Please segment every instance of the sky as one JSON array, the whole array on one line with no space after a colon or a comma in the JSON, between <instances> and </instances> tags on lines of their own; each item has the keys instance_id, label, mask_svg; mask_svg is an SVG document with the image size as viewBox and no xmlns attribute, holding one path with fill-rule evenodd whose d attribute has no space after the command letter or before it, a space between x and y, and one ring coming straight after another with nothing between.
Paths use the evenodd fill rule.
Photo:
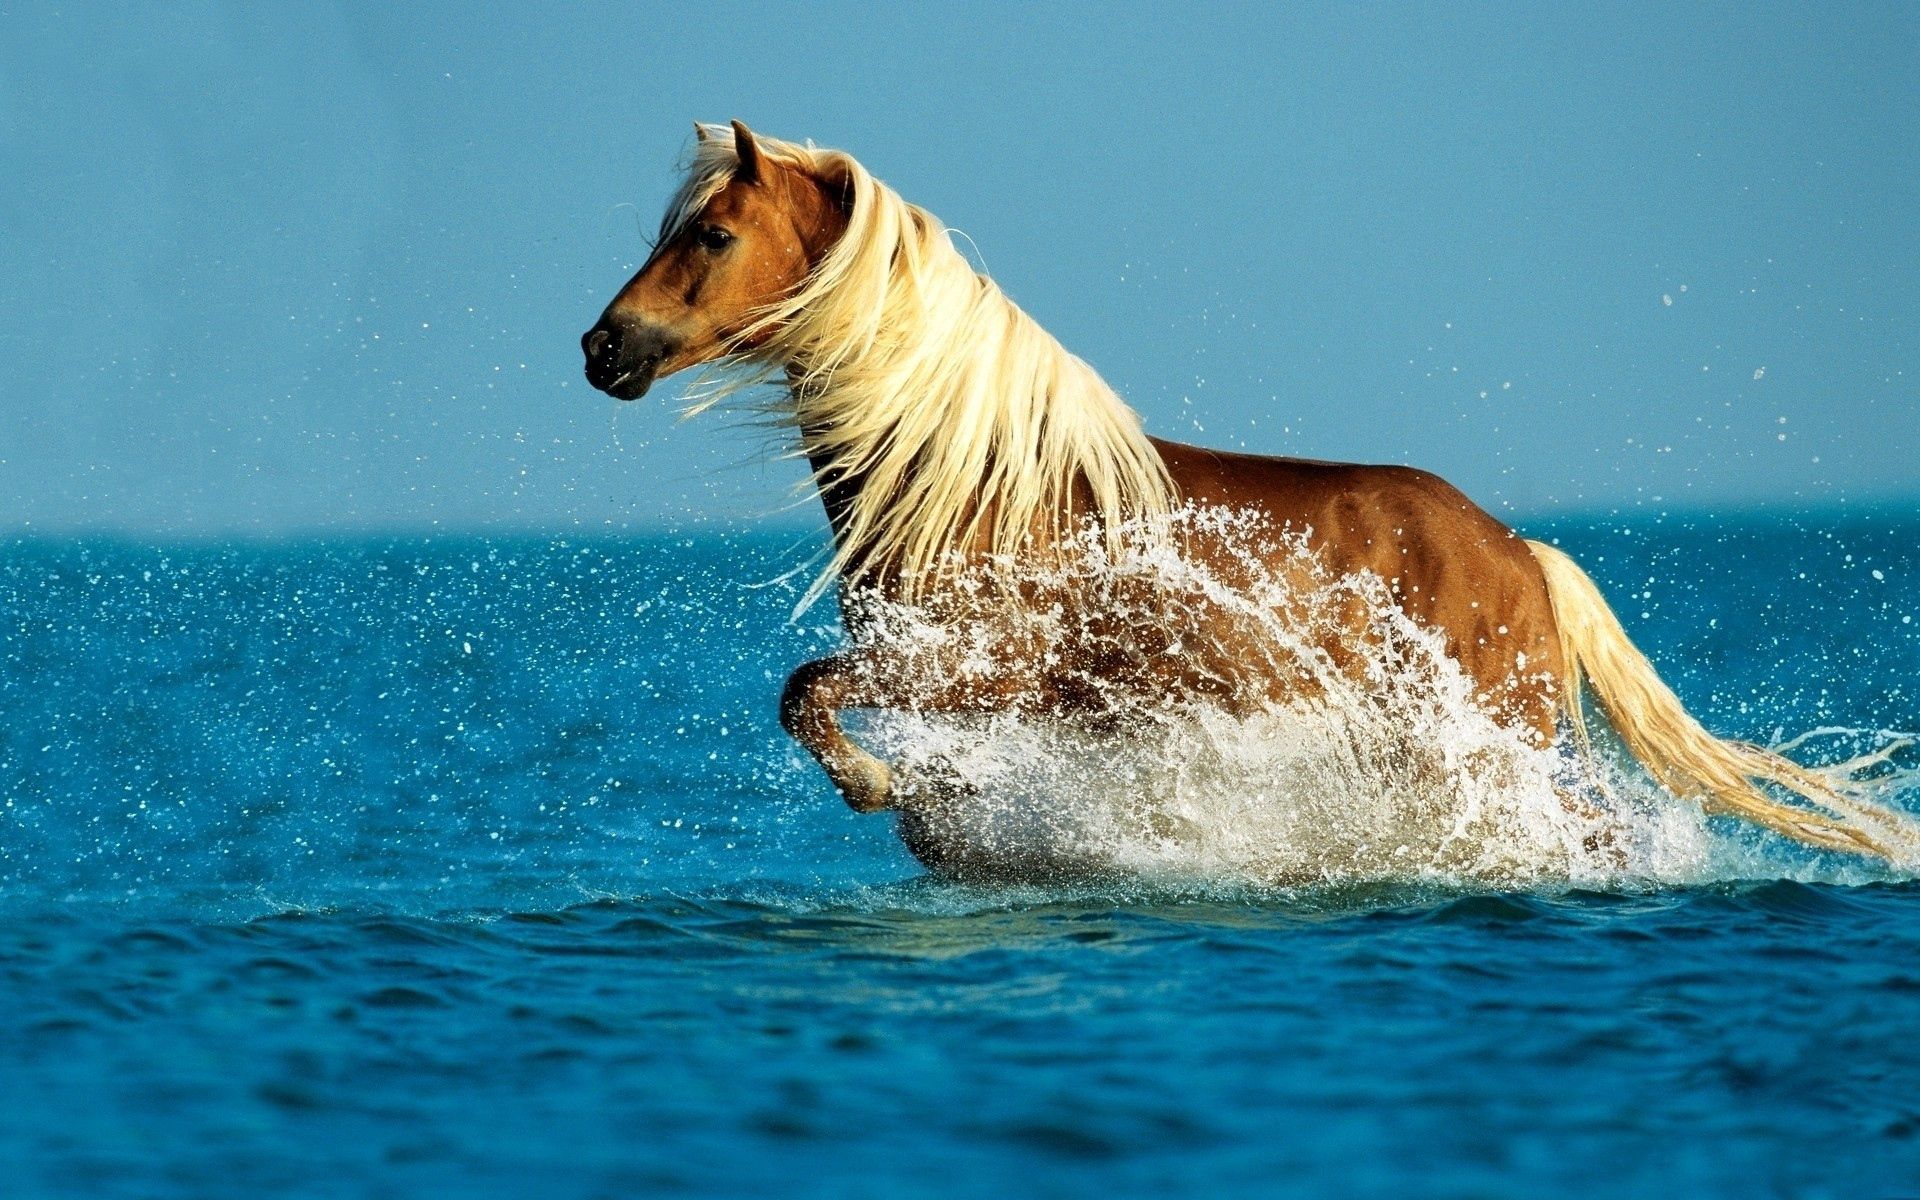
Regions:
<instances>
[{"instance_id":1,"label":"sky","mask_svg":"<svg viewBox=\"0 0 1920 1200\"><path fill-rule=\"evenodd\" d=\"M892 5L13 4L0 6L0 533L227 537L375 531L648 529L817 520L776 440L721 415L676 419L677 379L624 407L584 385L577 339L641 260L699 118L839 147L948 223L1016 300L1113 383L1160 436L1258 452L1426 466L1513 521L1601 511L1920 504L1920 4L1594 4Z\"/></svg>"}]
</instances>

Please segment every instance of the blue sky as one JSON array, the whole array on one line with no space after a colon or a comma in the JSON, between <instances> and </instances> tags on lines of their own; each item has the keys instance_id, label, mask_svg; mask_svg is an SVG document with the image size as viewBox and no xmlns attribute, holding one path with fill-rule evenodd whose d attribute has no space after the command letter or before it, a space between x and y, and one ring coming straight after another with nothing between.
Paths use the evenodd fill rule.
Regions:
<instances>
[{"instance_id":1,"label":"blue sky","mask_svg":"<svg viewBox=\"0 0 1920 1200\"><path fill-rule=\"evenodd\" d=\"M1507 516L1714 506L1916 503L1920 490L1920 5L1594 5L895 6L877 14L860 5L0 5L0 356L0 530L225 535L373 529L599 528L778 519L799 471L766 456L766 437L718 417L675 423L669 385L624 408L583 385L576 339L641 257L696 119L741 118L771 134L841 146L969 237L1010 293L1127 394L1155 433L1226 447L1429 466Z\"/></svg>"}]
</instances>

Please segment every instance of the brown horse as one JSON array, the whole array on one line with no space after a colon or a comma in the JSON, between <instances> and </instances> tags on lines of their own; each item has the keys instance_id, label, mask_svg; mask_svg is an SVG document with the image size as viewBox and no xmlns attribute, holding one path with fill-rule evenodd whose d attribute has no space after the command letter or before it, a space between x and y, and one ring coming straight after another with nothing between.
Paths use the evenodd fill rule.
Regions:
<instances>
[{"instance_id":1,"label":"brown horse","mask_svg":"<svg viewBox=\"0 0 1920 1200\"><path fill-rule=\"evenodd\" d=\"M805 664L792 674L781 703L782 721L858 812L894 808L901 790L890 767L843 733L841 709L1097 711L1116 694L1211 697L1233 708L1289 698L1312 683L1272 664L1224 607L1112 603L1055 572L1045 584L1029 568L1101 553L1143 520L1207 507L1253 513L1305 540L1320 570L1335 578L1371 577L1409 619L1439 634L1490 714L1544 747L1566 715L1584 747L1582 683L1589 685L1628 750L1672 792L1817 846L1892 857L1910 844L1903 821L1765 750L1707 735L1634 648L1586 575L1561 552L1521 538L1438 477L1419 470L1224 453L1154 439L1090 367L1065 351L958 253L938 219L901 199L845 153L759 138L737 123L701 127L690 174L667 212L653 253L583 338L588 381L621 400L641 397L656 379L711 362L737 369L695 398L696 409L748 384L784 375L786 407L834 530L835 555L812 595L839 581L844 619L857 634L873 598L913 605L939 623L983 634L952 643L991 646L990 671L941 651L855 637L856 650ZM1202 523L1179 531L1180 552L1232 584L1246 562ZM1329 663L1351 667L1367 621L1358 610L1309 622ZM1021 618L1064 604L1100 634L1063 647L1036 645ZM1795 794L1791 804L1767 793L1759 780Z\"/></svg>"}]
</instances>

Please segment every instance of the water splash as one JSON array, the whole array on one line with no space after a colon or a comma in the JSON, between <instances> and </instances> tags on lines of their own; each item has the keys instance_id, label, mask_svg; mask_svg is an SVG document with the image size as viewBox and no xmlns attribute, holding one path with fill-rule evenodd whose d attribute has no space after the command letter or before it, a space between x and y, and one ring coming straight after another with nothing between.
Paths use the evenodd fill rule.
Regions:
<instances>
[{"instance_id":1,"label":"water splash","mask_svg":"<svg viewBox=\"0 0 1920 1200\"><path fill-rule=\"evenodd\" d=\"M1187 509L1165 526L1136 529L1127 552L1111 556L1091 542L1062 562L1019 565L1017 587L1055 603L1004 606L989 622L944 623L917 609L877 604L861 609L858 642L900 648L926 667L926 695L949 685L954 669L988 686L1023 660L1112 663L1142 653L1132 640L1148 629L1172 652L1196 653L1196 630L1228 627L1240 673L1187 695L1139 687L1139 679L1088 679L1098 698L1090 717L1069 719L1018 712L960 715L908 710L871 713L859 731L908 781L899 833L921 858L958 877L1003 880L1125 879L1172 886L1225 883L1312 889L1386 883L1475 888L1638 888L1779 876L1854 882L1889 877L1883 866L1797 847L1733 822L1709 821L1695 804L1667 794L1615 745L1577 754L1569 736L1544 749L1488 712L1438 636L1407 618L1375 575L1331 576L1298 531L1274 527L1253 514ZM1830 727L1785 744L1810 754L1826 778L1895 805L1920 799L1920 758L1901 734ZM1225 569L1175 548L1199 536L1231 549ZM1259 693L1266 677L1287 679L1292 699L1276 701ZM980 596L1008 583L1002 577L970 584Z\"/></svg>"}]
</instances>

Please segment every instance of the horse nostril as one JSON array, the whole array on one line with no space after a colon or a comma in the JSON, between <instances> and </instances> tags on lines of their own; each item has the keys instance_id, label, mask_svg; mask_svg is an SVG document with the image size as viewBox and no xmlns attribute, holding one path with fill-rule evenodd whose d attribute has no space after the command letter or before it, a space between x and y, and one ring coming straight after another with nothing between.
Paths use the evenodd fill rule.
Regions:
<instances>
[{"instance_id":1,"label":"horse nostril","mask_svg":"<svg viewBox=\"0 0 1920 1200\"><path fill-rule=\"evenodd\" d=\"M589 331L583 339L583 348L588 359L600 359L611 349L618 351L618 344L611 330L603 326Z\"/></svg>"}]
</instances>

